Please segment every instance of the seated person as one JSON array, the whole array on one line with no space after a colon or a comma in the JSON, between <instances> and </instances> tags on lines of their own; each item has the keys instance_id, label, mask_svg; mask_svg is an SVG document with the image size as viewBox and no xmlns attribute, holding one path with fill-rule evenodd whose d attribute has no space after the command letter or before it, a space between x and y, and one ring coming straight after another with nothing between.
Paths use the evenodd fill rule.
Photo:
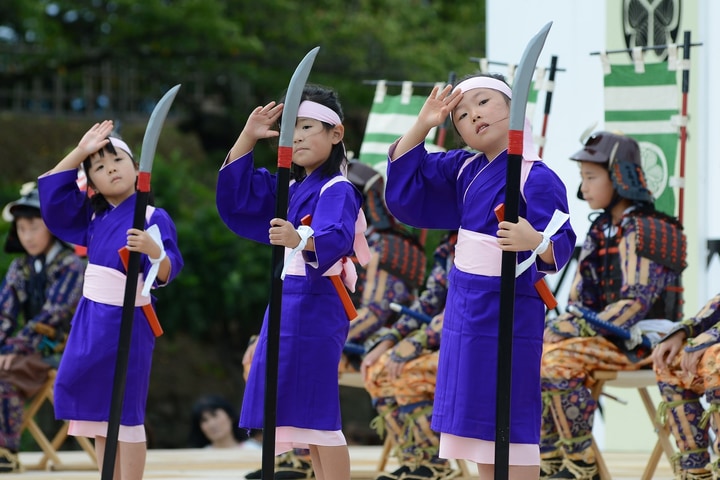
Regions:
<instances>
[{"instance_id":1,"label":"seated person","mask_svg":"<svg viewBox=\"0 0 720 480\"><path fill-rule=\"evenodd\" d=\"M659 411L662 421L667 424L675 439L680 452L674 468L677 478L699 480L712 480L720 475L719 461L710 462L708 426L712 428L714 435L713 450L718 453L720 444L720 372L717 365L720 360L720 293L709 300L695 316L681 322L654 348L652 357L662 399ZM706 410L700 402L703 394L708 405Z\"/></svg>"},{"instance_id":2,"label":"seated person","mask_svg":"<svg viewBox=\"0 0 720 480\"><path fill-rule=\"evenodd\" d=\"M11 262L0 289L0 472L14 472L20 469L17 453L20 447L20 426L23 420L23 409L25 401L39 391L48 378L48 370L57 366L73 313L82 293L84 264L71 247L60 241L51 234L41 217L38 193L34 183L23 185L20 199L10 203L3 209L3 219L12 223L5 245L5 252L21 254Z\"/></svg>"},{"instance_id":3,"label":"seated person","mask_svg":"<svg viewBox=\"0 0 720 480\"><path fill-rule=\"evenodd\" d=\"M598 369L622 371L650 367L650 350L642 345L641 327L643 319L667 319L676 321L681 303L680 275L685 266L686 243L681 224L675 219L655 210L652 193L647 189L638 143L632 138L608 132L597 132L587 140L583 149L571 156L571 160L579 162L581 179L578 197L587 201L592 209L601 211L593 221L584 242L570 294L569 304L588 313L580 317L567 312L547 322L541 366L541 388L546 407L543 412L541 436L541 478L562 479L599 479L595 456L591 447L593 419L597 405L590 392L593 371ZM594 319L609 324L630 339L624 340L619 336L592 323Z\"/></svg>"}]
</instances>

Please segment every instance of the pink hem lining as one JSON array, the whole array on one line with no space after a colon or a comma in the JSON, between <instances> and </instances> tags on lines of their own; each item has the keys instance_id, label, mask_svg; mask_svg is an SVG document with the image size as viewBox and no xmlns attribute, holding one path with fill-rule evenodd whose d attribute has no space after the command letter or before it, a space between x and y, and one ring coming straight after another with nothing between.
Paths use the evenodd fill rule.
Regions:
<instances>
[{"instance_id":1,"label":"pink hem lining","mask_svg":"<svg viewBox=\"0 0 720 480\"><path fill-rule=\"evenodd\" d=\"M81 436L91 438L100 437L107 438L108 422L70 420L68 434L75 436ZM142 443L146 442L146 435L144 425L128 426L120 425L118 440L123 442L132 443Z\"/></svg>"},{"instance_id":2,"label":"pink hem lining","mask_svg":"<svg viewBox=\"0 0 720 480\"><path fill-rule=\"evenodd\" d=\"M348 444L341 430L335 431L327 431L308 429L286 426L281 426L276 428L275 456L281 454L296 448L309 448L309 445L332 446L343 446Z\"/></svg>"},{"instance_id":3,"label":"pink hem lining","mask_svg":"<svg viewBox=\"0 0 720 480\"><path fill-rule=\"evenodd\" d=\"M457 436L445 433L441 433L440 440L439 457L447 459L466 459L481 464L494 464L495 443L491 441ZM523 444L511 443L509 449L509 464L521 466L536 466L540 464L540 458L539 445L535 444Z\"/></svg>"}]
</instances>

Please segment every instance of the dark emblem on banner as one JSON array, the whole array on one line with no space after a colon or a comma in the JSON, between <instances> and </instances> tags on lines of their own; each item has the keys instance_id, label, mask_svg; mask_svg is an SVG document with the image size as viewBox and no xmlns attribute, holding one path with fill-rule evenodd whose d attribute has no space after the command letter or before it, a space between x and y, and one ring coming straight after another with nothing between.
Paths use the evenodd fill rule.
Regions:
<instances>
[{"instance_id":1,"label":"dark emblem on banner","mask_svg":"<svg viewBox=\"0 0 720 480\"><path fill-rule=\"evenodd\" d=\"M623 31L627 48L662 46L663 47L645 51L646 55L654 53L658 61L663 61L667 59L667 49L663 46L676 43L677 36L680 24L681 0L623 0Z\"/></svg>"}]
</instances>

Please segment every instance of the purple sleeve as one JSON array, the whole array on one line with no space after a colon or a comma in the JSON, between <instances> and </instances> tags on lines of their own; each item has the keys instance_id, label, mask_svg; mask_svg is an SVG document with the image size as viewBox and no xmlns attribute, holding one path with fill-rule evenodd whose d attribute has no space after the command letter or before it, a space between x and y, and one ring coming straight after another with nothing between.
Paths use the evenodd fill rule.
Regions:
<instances>
[{"instance_id":1,"label":"purple sleeve","mask_svg":"<svg viewBox=\"0 0 720 480\"><path fill-rule=\"evenodd\" d=\"M45 175L38 178L38 186L41 208L41 213L44 221L49 230L57 237L66 242L83 246L88 246L87 234L93 211L86 193L80 190L77 184L77 170L69 170L51 174Z\"/></svg>"},{"instance_id":2,"label":"purple sleeve","mask_svg":"<svg viewBox=\"0 0 720 480\"><path fill-rule=\"evenodd\" d=\"M428 153L421 143L393 161L388 161L386 189L385 193L387 206L393 215L402 222L417 228L448 229L457 229L460 225L461 207L458 203L458 191L457 174L464 158L472 155L468 152L456 150L445 153ZM390 151L396 147L392 145Z\"/></svg>"},{"instance_id":3,"label":"purple sleeve","mask_svg":"<svg viewBox=\"0 0 720 480\"><path fill-rule=\"evenodd\" d=\"M567 195L565 186L557 175L545 164L537 162L534 166L523 190L527 203L527 219L537 231L543 232L549 223L555 210L569 214ZM563 268L571 258L576 242L576 235L568 219L563 225L560 230L551 237L556 265L547 264L538 258L536 263L538 271L551 272L556 272Z\"/></svg>"},{"instance_id":4,"label":"purple sleeve","mask_svg":"<svg viewBox=\"0 0 720 480\"><path fill-rule=\"evenodd\" d=\"M314 231L313 236L315 248L315 256L318 263L317 269L307 268L308 273L321 275L344 256L352 256L355 228L355 224L362 201L361 194L348 182L339 182L325 190L319 197L312 216L311 227Z\"/></svg>"},{"instance_id":5,"label":"purple sleeve","mask_svg":"<svg viewBox=\"0 0 720 480\"><path fill-rule=\"evenodd\" d=\"M219 215L227 226L238 235L265 244L269 244L268 234L269 222L275 215L276 191L276 176L265 169L254 169L252 153L248 153L228 165L223 166L219 173L216 194L216 204Z\"/></svg>"}]
</instances>

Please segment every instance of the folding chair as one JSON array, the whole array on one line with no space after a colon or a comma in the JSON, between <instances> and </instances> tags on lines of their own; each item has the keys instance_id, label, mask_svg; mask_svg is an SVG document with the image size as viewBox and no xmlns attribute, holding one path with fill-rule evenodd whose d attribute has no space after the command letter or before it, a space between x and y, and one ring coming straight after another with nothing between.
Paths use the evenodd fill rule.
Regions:
<instances>
[{"instance_id":1,"label":"folding chair","mask_svg":"<svg viewBox=\"0 0 720 480\"><path fill-rule=\"evenodd\" d=\"M72 465L64 464L56 452L67 439L69 422L65 421L51 442L40 428L34 418L45 402L54 403L54 384L57 371L52 368L48 373L48 379L40 390L25 408L23 421L21 425L21 433L27 429L43 452L43 455L38 463L34 465L23 465L26 470L72 470L97 469L97 460L94 448L89 439L82 437L75 437L80 446L90 456L91 464Z\"/></svg>"},{"instance_id":2,"label":"folding chair","mask_svg":"<svg viewBox=\"0 0 720 480\"><path fill-rule=\"evenodd\" d=\"M641 398L647 413L654 427L657 438L654 448L649 458L641 480L652 480L653 476L663 452L672 466L672 458L675 453L674 448L669 439L670 432L666 426L659 423L656 417L657 411L648 391L647 387L656 387L657 383L654 372L648 369L633 371L595 371L592 376L596 382L591 391L593 398L598 401L604 387L609 386L620 388L629 388L636 389ZM601 480L612 480L610 473L594 438L593 437L592 447L595 454Z\"/></svg>"}]
</instances>

